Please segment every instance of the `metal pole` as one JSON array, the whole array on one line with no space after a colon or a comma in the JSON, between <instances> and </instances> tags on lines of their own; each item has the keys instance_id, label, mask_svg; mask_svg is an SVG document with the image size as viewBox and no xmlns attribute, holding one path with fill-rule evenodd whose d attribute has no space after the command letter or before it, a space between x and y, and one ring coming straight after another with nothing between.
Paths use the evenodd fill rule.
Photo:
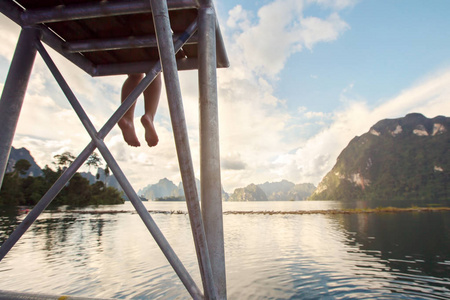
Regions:
<instances>
[{"instance_id":1,"label":"metal pole","mask_svg":"<svg viewBox=\"0 0 450 300\"><path fill-rule=\"evenodd\" d=\"M199 86L200 108L200 163L201 201L202 213L212 269L218 293L219 299L226 299L226 280L225 263L221 190L220 159L218 109L217 96L216 58L215 13L213 7L199 9L199 43L198 47L199 55Z\"/></svg>"},{"instance_id":2,"label":"metal pole","mask_svg":"<svg viewBox=\"0 0 450 300\"><path fill-rule=\"evenodd\" d=\"M129 49L143 48L150 47L152 48L157 47L157 43L155 35L148 36L128 37L124 38L106 39L108 40L100 39L82 40L80 41L68 42L64 45L64 49L68 52L72 53L81 52L90 52L110 50ZM189 40L186 44L193 44L197 43L197 38L194 34ZM180 38L181 34L175 34L173 37L173 41L176 42Z\"/></svg>"},{"instance_id":3,"label":"metal pole","mask_svg":"<svg viewBox=\"0 0 450 300\"><path fill-rule=\"evenodd\" d=\"M21 15L23 11L17 4L12 1L2 1L0 7L0 12L12 20L20 26L23 27L23 23L21 19Z\"/></svg>"},{"instance_id":4,"label":"metal pole","mask_svg":"<svg viewBox=\"0 0 450 300\"><path fill-rule=\"evenodd\" d=\"M95 149L95 145L92 141L78 156L74 161L57 180L36 205L3 244L0 249L0 262L4 257L20 238L28 229L51 202L75 173L79 169L89 156ZM103 127L98 134L99 138L104 138L121 117L122 117L135 101L140 94L150 83L149 76L146 76L140 83L138 86L125 100ZM46 59L44 54L43 56L44 60ZM33 46L36 52L36 47Z\"/></svg>"},{"instance_id":5,"label":"metal pole","mask_svg":"<svg viewBox=\"0 0 450 300\"><path fill-rule=\"evenodd\" d=\"M133 73L145 73L153 64L154 66L155 61L142 61L144 62L128 63L118 63L114 64L96 65L94 72L90 75L95 77L100 76L120 75L124 74ZM198 70L198 58L183 58L177 60L177 64L178 70Z\"/></svg>"},{"instance_id":6,"label":"metal pole","mask_svg":"<svg viewBox=\"0 0 450 300\"><path fill-rule=\"evenodd\" d=\"M215 35L216 49L217 67L221 68L225 68L229 67L229 63L222 35L219 24L217 18L215 18ZM214 4L212 0L198 0L199 4L201 8L210 8L214 10Z\"/></svg>"},{"instance_id":7,"label":"metal pole","mask_svg":"<svg viewBox=\"0 0 450 300\"><path fill-rule=\"evenodd\" d=\"M0 133L0 186L1 186L8 162L10 151L26 91L36 54L35 42L38 38L39 31L33 28L23 28L20 34L16 48L6 80L0 101L0 119L2 123L2 127Z\"/></svg>"},{"instance_id":8,"label":"metal pole","mask_svg":"<svg viewBox=\"0 0 450 300\"><path fill-rule=\"evenodd\" d=\"M105 160L111 169L119 183L130 200L149 231L159 246L173 268L188 291L194 299L202 299L203 297L195 282L189 274L152 218L139 198L114 158L104 143L103 138L99 136L89 118L71 90L56 66L53 62L43 46L39 42L38 50L60 86L81 121ZM148 86L142 87L142 83L140 93ZM153 80L159 72L154 72ZM159 64L154 68L159 70Z\"/></svg>"},{"instance_id":9,"label":"metal pole","mask_svg":"<svg viewBox=\"0 0 450 300\"><path fill-rule=\"evenodd\" d=\"M150 0L157 37L159 53L164 77L176 147L185 195L198 259L206 299L217 299L217 292L214 283L207 245L198 199L198 195L195 183L195 177L192 163L186 124L178 76L169 18L167 5L166 1L156 0Z\"/></svg>"}]
</instances>

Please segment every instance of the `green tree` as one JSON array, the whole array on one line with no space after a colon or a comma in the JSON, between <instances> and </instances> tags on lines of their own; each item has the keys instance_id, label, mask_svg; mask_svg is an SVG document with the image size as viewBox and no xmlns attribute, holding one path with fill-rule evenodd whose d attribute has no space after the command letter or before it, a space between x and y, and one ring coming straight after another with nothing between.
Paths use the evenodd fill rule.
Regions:
<instances>
[{"instance_id":1,"label":"green tree","mask_svg":"<svg viewBox=\"0 0 450 300\"><path fill-rule=\"evenodd\" d=\"M28 161L24 159L21 159L17 161L14 167L14 171L18 173L18 175L25 176L27 172L31 166L31 163Z\"/></svg>"},{"instance_id":2,"label":"green tree","mask_svg":"<svg viewBox=\"0 0 450 300\"><path fill-rule=\"evenodd\" d=\"M14 166L14 171L5 175L3 180L2 187L0 193L0 204L7 205L19 205L23 204L24 200L24 195L22 187L22 180L19 175L25 175L31 165L28 161L24 159L19 159Z\"/></svg>"},{"instance_id":3,"label":"green tree","mask_svg":"<svg viewBox=\"0 0 450 300\"><path fill-rule=\"evenodd\" d=\"M87 165L90 171L90 167L92 166L97 168L102 164L101 159L101 157L95 152L93 152L89 157L86 162L85 165Z\"/></svg>"},{"instance_id":4,"label":"green tree","mask_svg":"<svg viewBox=\"0 0 450 300\"><path fill-rule=\"evenodd\" d=\"M91 189L88 179L84 178L77 172L71 179L68 184L63 190L64 200L64 204L76 206L84 206L90 204L91 196Z\"/></svg>"},{"instance_id":5,"label":"green tree","mask_svg":"<svg viewBox=\"0 0 450 300\"><path fill-rule=\"evenodd\" d=\"M31 165L28 162L19 160L14 167L14 171L5 175L0 193L0 205L16 206L19 205L35 205L55 182L63 172L63 167L70 165L73 157L68 151L60 155L54 155L57 160L58 169L54 171L47 164L42 170L44 176L36 177L29 176L23 179L18 175L24 175ZM56 197L52 203L54 205L65 205L80 206L91 205L120 204L124 203L121 193L116 189L112 187L107 187L103 182L99 181L92 185L90 185L88 180L82 177L79 173L76 173ZM109 175L109 167L105 173Z\"/></svg>"},{"instance_id":6,"label":"green tree","mask_svg":"<svg viewBox=\"0 0 450 300\"><path fill-rule=\"evenodd\" d=\"M108 165L107 163L104 171L105 179L105 186L108 186L107 181L110 174L110 170Z\"/></svg>"},{"instance_id":7,"label":"green tree","mask_svg":"<svg viewBox=\"0 0 450 300\"><path fill-rule=\"evenodd\" d=\"M62 169L71 165L76 157L71 154L70 152L66 151L66 152L54 156L54 157L56 160L55 164L57 165L59 169Z\"/></svg>"},{"instance_id":8,"label":"green tree","mask_svg":"<svg viewBox=\"0 0 450 300\"><path fill-rule=\"evenodd\" d=\"M104 171L105 175L105 176L109 176L110 172L110 170L108 165L107 163Z\"/></svg>"},{"instance_id":9,"label":"green tree","mask_svg":"<svg viewBox=\"0 0 450 300\"><path fill-rule=\"evenodd\" d=\"M95 182L92 186L91 184L92 195L91 204L97 205L114 204L122 204L125 202L124 201L120 192L116 189L112 187L106 187L103 182L99 181Z\"/></svg>"},{"instance_id":10,"label":"green tree","mask_svg":"<svg viewBox=\"0 0 450 300\"><path fill-rule=\"evenodd\" d=\"M20 180L19 176L13 172L11 173L5 174L0 192L0 205L20 205L21 200L23 199L23 195L20 188L20 183L19 185Z\"/></svg>"}]
</instances>

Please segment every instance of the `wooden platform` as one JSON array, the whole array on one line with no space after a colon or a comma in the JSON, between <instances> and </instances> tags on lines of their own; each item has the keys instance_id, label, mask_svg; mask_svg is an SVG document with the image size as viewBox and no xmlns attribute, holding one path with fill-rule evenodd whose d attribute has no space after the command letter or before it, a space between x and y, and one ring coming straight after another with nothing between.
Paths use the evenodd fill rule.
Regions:
<instances>
[{"instance_id":1,"label":"wooden platform","mask_svg":"<svg viewBox=\"0 0 450 300\"><path fill-rule=\"evenodd\" d=\"M98 76L146 72L159 58L151 9L149 0L3 0L0 11L21 26L38 26L43 32L42 40L92 76ZM200 6L196 0L168 0L169 16L174 38L175 39L184 32L186 28L196 20ZM197 69L197 38L194 34L177 54L177 62L179 70ZM217 67L227 67L229 65L218 23L216 29L217 59Z\"/></svg>"}]
</instances>

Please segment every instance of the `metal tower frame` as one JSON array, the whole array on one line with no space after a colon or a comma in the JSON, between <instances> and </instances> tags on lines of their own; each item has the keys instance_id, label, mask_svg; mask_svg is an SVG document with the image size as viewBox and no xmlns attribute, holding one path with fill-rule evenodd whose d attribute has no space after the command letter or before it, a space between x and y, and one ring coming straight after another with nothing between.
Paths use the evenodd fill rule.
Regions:
<instances>
[{"instance_id":1,"label":"metal tower frame","mask_svg":"<svg viewBox=\"0 0 450 300\"><path fill-rule=\"evenodd\" d=\"M22 27L22 28L0 100L0 117L3 129L0 133L0 185L3 180L15 131L37 51L55 78L92 140L42 198L0 248L0 261L4 257L67 183L95 149L99 150L144 223L193 299L226 299L226 285L221 190L216 67L228 67L228 61L212 1L208 0L109 0L105 1L85 0L64 0L65 5L58 5L62 1L46 0L35 1L27 0L2 0L0 7L1 12ZM202 292L184 267L142 203L104 142L106 136L161 71L164 77L179 164L203 286ZM99 131L95 129L88 116L43 46L42 41L92 76L137 73L147 73L135 89L123 102ZM201 172L201 210L199 205L177 70L199 69ZM62 33L83 22L100 25L99 33L114 18L130 19L125 17L134 14L144 16L151 15L153 30L142 36L88 36L83 39L71 36L61 37ZM142 51L151 55L144 61L132 61L119 55L119 51ZM189 24L172 33L171 23L176 23L189 15ZM186 50L182 57L176 56L181 47ZM150 48L159 50L151 53Z\"/></svg>"}]
</instances>

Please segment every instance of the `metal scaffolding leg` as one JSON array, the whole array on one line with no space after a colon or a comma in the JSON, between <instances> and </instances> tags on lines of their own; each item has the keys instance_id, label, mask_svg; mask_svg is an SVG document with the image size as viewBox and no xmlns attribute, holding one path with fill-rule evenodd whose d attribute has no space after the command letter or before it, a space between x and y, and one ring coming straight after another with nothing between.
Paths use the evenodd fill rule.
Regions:
<instances>
[{"instance_id":1,"label":"metal scaffolding leg","mask_svg":"<svg viewBox=\"0 0 450 300\"><path fill-rule=\"evenodd\" d=\"M215 28L216 20L214 9L210 7L199 9L199 86L200 108L200 165L201 199L202 213L212 269L219 299L226 299L226 279L224 249L222 203L221 195L222 193L220 167L219 130L218 114L217 91L216 60L216 32Z\"/></svg>"},{"instance_id":2,"label":"metal scaffolding leg","mask_svg":"<svg viewBox=\"0 0 450 300\"><path fill-rule=\"evenodd\" d=\"M195 283L161 232L141 201L112 155L102 139L104 138L99 136L90 120L64 80L62 76L57 69L41 44L39 50L42 56L69 100L75 111L85 127L92 139L115 176L146 226L181 280L194 299L201 299L202 295ZM149 72L154 74L152 81L159 72Z\"/></svg>"},{"instance_id":3,"label":"metal scaffolding leg","mask_svg":"<svg viewBox=\"0 0 450 300\"><path fill-rule=\"evenodd\" d=\"M97 147L115 175L127 195L146 226L192 297L195 299L202 299L203 295L163 235L140 200L104 143L103 139L117 122L136 100L138 96L142 93L161 70L161 66L159 61L123 102L119 108L111 117L99 132L97 133L93 125L50 57L41 43L37 41L32 46L36 51L36 47L52 73L91 137L92 141L66 170L50 189L19 225L5 242L0 249L0 260L4 259L3 258L49 204L80 167L88 157ZM175 47L178 50L194 32L197 26L197 22L193 22L186 31L184 35L176 42Z\"/></svg>"},{"instance_id":4,"label":"metal scaffolding leg","mask_svg":"<svg viewBox=\"0 0 450 300\"><path fill-rule=\"evenodd\" d=\"M206 299L217 299L217 291L214 282L203 224L195 181L195 177L192 162L183 106L177 68L172 40L172 35L170 27L170 23L166 1L155 0L151 0L151 4L161 62L169 105L170 112L175 141L181 174L192 229L205 295Z\"/></svg>"},{"instance_id":5,"label":"metal scaffolding leg","mask_svg":"<svg viewBox=\"0 0 450 300\"><path fill-rule=\"evenodd\" d=\"M29 79L36 55L36 49L34 45L39 33L36 29L28 27L22 29L4 87L0 101L0 119L2 123L2 127L0 133L0 187L1 187L3 179L7 166L11 147L27 87Z\"/></svg>"},{"instance_id":6,"label":"metal scaffolding leg","mask_svg":"<svg viewBox=\"0 0 450 300\"><path fill-rule=\"evenodd\" d=\"M214 9L210 0L195 1L199 9L198 22L194 21L183 34L178 37L174 46L167 5L167 1L150 0L151 9L156 33L160 60L124 101L98 133L39 40L40 28L23 27L0 101L0 119L2 123L0 134L0 186L1 186L24 97L36 54L36 48L43 58L89 134L92 140L49 190L4 243L0 249L0 261L46 208L94 150L98 148L146 226L181 280L194 299L203 299L202 293L172 249L133 189L104 142L105 137L163 68L170 113L180 169L203 286L205 299L226 299L226 284L221 191L217 96L216 67L216 45L217 23ZM199 203L180 88L175 54L198 29L199 33L198 65L199 71L200 105L200 125L202 212ZM110 71L121 66L115 64Z\"/></svg>"}]
</instances>

